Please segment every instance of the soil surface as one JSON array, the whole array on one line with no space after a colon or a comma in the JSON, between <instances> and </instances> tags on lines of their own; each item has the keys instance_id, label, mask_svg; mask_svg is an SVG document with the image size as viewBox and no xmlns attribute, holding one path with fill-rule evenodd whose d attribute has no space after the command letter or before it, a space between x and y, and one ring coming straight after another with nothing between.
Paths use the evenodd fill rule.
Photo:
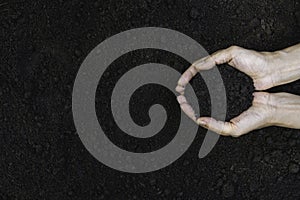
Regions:
<instances>
[{"instance_id":1,"label":"soil surface","mask_svg":"<svg viewBox=\"0 0 300 200\"><path fill-rule=\"evenodd\" d=\"M167 167L157 171L145 174L132 174L120 172L109 168L96 160L86 149L79 138L73 122L72 109L72 90L76 74L81 64L90 51L107 38L128 29L151 26L168 28L184 33L199 42L209 53L233 45L264 51L273 51L299 43L300 39L300 0L224 0L208 1L146 0L134 1L112 0L108 1L82 0L65 1L61 0L29 1L1 0L0 5L0 188L0 199L178 199L288 199L293 200L300 199L300 131L285 128L271 127L255 131L239 138L221 137L214 149L208 156L200 160L197 156L206 130L200 128L194 141L186 153L179 159ZM102 94L110 94L113 84L128 70L143 63L154 62L166 64L182 72L189 66L188 62L177 56L160 50L148 49L126 54L115 61L105 73L103 85L99 84L96 97L97 116L108 136L117 145L127 150L137 152L146 152L160 148L168 143L175 135L171 135L178 127L179 109L174 96L167 89L157 85L145 85L134 94L130 103L130 111L134 121L141 125L149 123L147 115L149 106L156 102L162 104L168 112L168 124L163 131L149 141L133 138L120 132L107 112L109 99ZM227 119L236 116L251 105L253 88L251 78L225 65L219 67L226 88L228 105ZM194 88L199 98L199 104L203 114L210 115L210 104L208 90L199 76L193 85L203 85ZM300 95L300 81L269 90L275 92L284 91Z\"/></svg>"}]
</instances>

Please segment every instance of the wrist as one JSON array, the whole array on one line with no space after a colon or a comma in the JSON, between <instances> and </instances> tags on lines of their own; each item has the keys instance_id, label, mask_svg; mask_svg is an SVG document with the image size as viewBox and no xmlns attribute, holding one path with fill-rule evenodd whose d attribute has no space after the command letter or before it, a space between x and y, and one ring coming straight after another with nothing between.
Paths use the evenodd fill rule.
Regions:
<instances>
[{"instance_id":1,"label":"wrist","mask_svg":"<svg viewBox=\"0 0 300 200\"><path fill-rule=\"evenodd\" d=\"M276 93L274 94L270 94L269 103L268 103L270 111L270 119L269 123L272 125L284 127L295 128L300 129L300 120L299 116L300 110L300 97L292 94L284 93Z\"/></svg>"},{"instance_id":2,"label":"wrist","mask_svg":"<svg viewBox=\"0 0 300 200\"><path fill-rule=\"evenodd\" d=\"M290 48L273 52L267 55L267 57L269 65L270 75L272 78L274 86L282 85L285 84L298 80L300 77L300 46L296 48Z\"/></svg>"}]
</instances>

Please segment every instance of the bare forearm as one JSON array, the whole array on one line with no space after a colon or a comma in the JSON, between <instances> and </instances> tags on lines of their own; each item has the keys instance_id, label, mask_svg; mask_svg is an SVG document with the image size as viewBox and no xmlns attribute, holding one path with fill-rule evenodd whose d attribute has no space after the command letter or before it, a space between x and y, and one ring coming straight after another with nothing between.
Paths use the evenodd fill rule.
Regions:
<instances>
[{"instance_id":1,"label":"bare forearm","mask_svg":"<svg viewBox=\"0 0 300 200\"><path fill-rule=\"evenodd\" d=\"M272 94L270 100L270 104L273 108L274 112L272 119L272 124L278 126L300 129L300 96L295 95L286 93L275 93L277 94Z\"/></svg>"},{"instance_id":2,"label":"bare forearm","mask_svg":"<svg viewBox=\"0 0 300 200\"><path fill-rule=\"evenodd\" d=\"M300 44L278 51L274 52L273 57L271 62L273 66L271 67L275 70L276 70L275 74L276 74L273 78L275 83L276 82L280 84L278 85L280 85L292 82L297 80L300 79Z\"/></svg>"}]
</instances>

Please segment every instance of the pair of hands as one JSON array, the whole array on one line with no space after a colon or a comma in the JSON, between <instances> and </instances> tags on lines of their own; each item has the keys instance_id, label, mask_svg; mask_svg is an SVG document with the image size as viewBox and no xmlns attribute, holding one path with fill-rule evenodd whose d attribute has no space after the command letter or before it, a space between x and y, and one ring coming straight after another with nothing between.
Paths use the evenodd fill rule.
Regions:
<instances>
[{"instance_id":1,"label":"pair of hands","mask_svg":"<svg viewBox=\"0 0 300 200\"><path fill-rule=\"evenodd\" d=\"M184 96L184 90L189 81L201 70L208 70L212 68L216 65L226 63L246 74L252 78L256 90L261 91L280 85L292 82L300 78L300 44L283 50L274 52L258 52L235 46L230 47L203 58L193 63L191 67L186 70L180 78L177 85L176 90L180 95L177 99L183 111L198 124L219 134L226 136L230 136L237 137L247 133L253 130L273 125L292 128L300 128L300 97L292 94L284 93L277 93L257 92L253 93L254 98L251 107L237 117L230 120L230 122L222 122L210 117L203 117L197 118L194 111Z\"/></svg>"}]
</instances>

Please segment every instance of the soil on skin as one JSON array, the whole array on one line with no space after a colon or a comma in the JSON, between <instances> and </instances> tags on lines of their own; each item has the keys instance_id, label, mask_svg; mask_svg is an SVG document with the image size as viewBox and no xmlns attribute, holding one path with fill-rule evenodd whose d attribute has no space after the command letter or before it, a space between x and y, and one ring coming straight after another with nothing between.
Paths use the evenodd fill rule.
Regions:
<instances>
[{"instance_id":1,"label":"soil on skin","mask_svg":"<svg viewBox=\"0 0 300 200\"><path fill-rule=\"evenodd\" d=\"M0 4L0 144L0 199L177 199L300 199L300 131L285 128L273 127L258 130L239 138L221 137L214 149L208 156L200 160L197 156L206 131L200 127L196 138L187 152L178 160L166 168L148 174L131 174L119 172L109 168L97 161L86 149L81 142L74 126L71 108L71 95L76 74L83 60L94 47L110 36L129 29L149 26L170 28L181 32L191 37L201 44L209 53L233 45L264 51L273 51L299 43L300 39L300 2L296 0L236 0L200 1L154 0L128 1L112 0L108 1L82 0L14 1L2 0ZM149 141L143 141L129 137L117 129L111 120L104 121L107 115L100 114L107 111L107 98L101 94L109 94L114 83L128 70L143 63L154 62L166 64L182 72L190 65L178 56L159 50L147 49L129 53L115 61L106 72L102 84L98 88L96 98L97 115L108 135L118 146L131 151L145 152L160 148L166 144L174 137L173 133L178 127L179 108L175 99L165 88L154 85L144 86L133 95L130 105L130 111L136 123L143 125L149 123L147 115L150 103L159 103L166 106L168 114L168 129ZM226 65L219 66L227 92L228 108L227 120L236 116L251 105L253 88L251 79ZM192 82L199 99L199 103L203 115L210 115L210 103L208 91L202 79L198 77ZM272 89L271 92L284 91L300 95L300 81ZM154 93L162 94L151 98ZM141 97L148 100L141 103Z\"/></svg>"}]
</instances>

